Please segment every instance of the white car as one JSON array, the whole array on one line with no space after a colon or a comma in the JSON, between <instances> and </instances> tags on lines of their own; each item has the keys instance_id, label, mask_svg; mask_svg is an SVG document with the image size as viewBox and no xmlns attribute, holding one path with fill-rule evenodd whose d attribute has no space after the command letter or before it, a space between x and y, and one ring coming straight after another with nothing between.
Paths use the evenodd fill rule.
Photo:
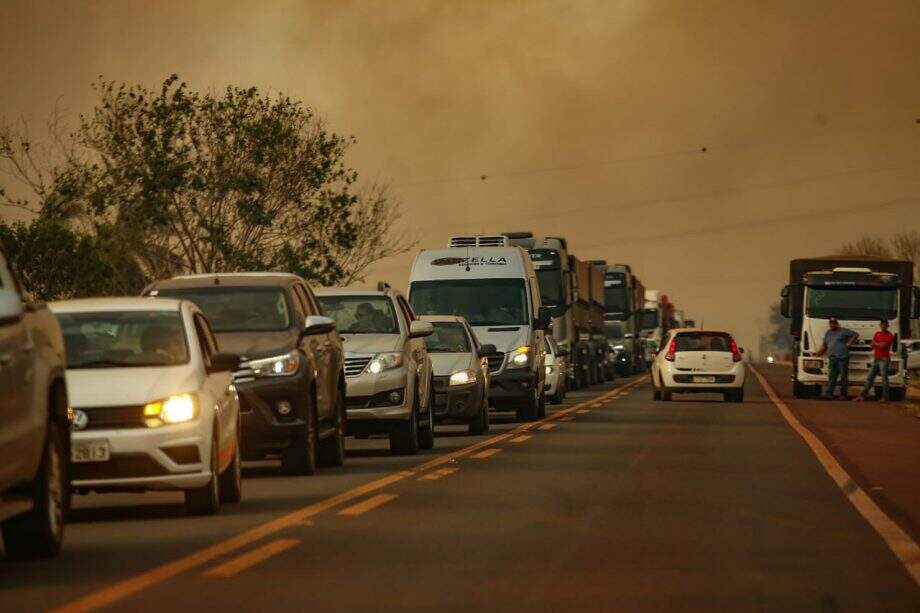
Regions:
<instances>
[{"instance_id":1,"label":"white car","mask_svg":"<svg viewBox=\"0 0 920 613\"><path fill-rule=\"evenodd\" d=\"M568 352L560 347L553 337L546 335L545 340L546 345L545 366L546 380L544 388L548 401L554 404L561 404L564 400L567 390Z\"/></svg>"},{"instance_id":2,"label":"white car","mask_svg":"<svg viewBox=\"0 0 920 613\"><path fill-rule=\"evenodd\" d=\"M743 402L746 370L742 357L742 351L729 333L723 331L681 328L670 330L663 339L660 348L651 365L651 376L654 400L671 401L673 393L721 393L726 401Z\"/></svg>"},{"instance_id":3,"label":"white car","mask_svg":"<svg viewBox=\"0 0 920 613\"><path fill-rule=\"evenodd\" d=\"M49 305L61 324L67 356L67 389L74 412L70 475L75 493L148 490L184 490L187 511L194 514L214 514L222 503L236 503L241 499L239 400L231 376L239 366L239 357L219 352L214 335L202 312L190 301L156 298L99 298L57 302Z\"/></svg>"},{"instance_id":4,"label":"white car","mask_svg":"<svg viewBox=\"0 0 920 613\"><path fill-rule=\"evenodd\" d=\"M908 371L915 372L920 371L920 340L904 341L904 347L907 356L905 366Z\"/></svg>"}]
</instances>

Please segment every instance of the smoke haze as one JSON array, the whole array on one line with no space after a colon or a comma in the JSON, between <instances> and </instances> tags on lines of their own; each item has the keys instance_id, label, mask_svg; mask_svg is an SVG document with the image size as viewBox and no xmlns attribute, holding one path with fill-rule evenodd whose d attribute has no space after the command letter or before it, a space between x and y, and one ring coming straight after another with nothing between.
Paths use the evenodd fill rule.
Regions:
<instances>
[{"instance_id":1,"label":"smoke haze","mask_svg":"<svg viewBox=\"0 0 920 613\"><path fill-rule=\"evenodd\" d=\"M825 254L865 233L881 235L920 227L920 3L679 1L523 2L31 2L6 0L0 7L0 117L25 116L40 124L56 104L73 118L95 102L89 85L97 76L154 86L175 71L195 89L253 85L298 97L324 115L334 130L358 137L349 159L366 181L389 181L402 204L404 226L419 239L419 247L442 247L451 234L515 230L566 236L578 257L630 263L647 287L663 290L693 319L737 331L744 344L755 349L792 257ZM405 285L412 253L377 263L368 277Z\"/></svg>"}]
</instances>

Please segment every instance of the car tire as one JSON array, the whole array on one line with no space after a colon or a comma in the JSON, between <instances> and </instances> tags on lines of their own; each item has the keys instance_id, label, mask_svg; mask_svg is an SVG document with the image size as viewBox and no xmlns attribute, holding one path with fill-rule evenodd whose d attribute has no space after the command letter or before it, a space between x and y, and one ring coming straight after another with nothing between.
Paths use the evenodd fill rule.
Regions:
<instances>
[{"instance_id":1,"label":"car tire","mask_svg":"<svg viewBox=\"0 0 920 613\"><path fill-rule=\"evenodd\" d=\"M345 453L345 434L346 424L344 391L338 390L336 404L334 408L335 418L335 430L333 434L320 442L319 455L319 459L321 466L328 467L336 467L344 465Z\"/></svg>"},{"instance_id":2,"label":"car tire","mask_svg":"<svg viewBox=\"0 0 920 613\"><path fill-rule=\"evenodd\" d=\"M416 394L412 410L410 414L410 418L405 422L397 424L394 430L390 432L389 436L390 450L393 455L414 455L418 453L419 449L419 425L418 421L419 415L419 403L418 394Z\"/></svg>"},{"instance_id":3,"label":"car tire","mask_svg":"<svg viewBox=\"0 0 920 613\"><path fill-rule=\"evenodd\" d=\"M241 466L240 443L240 427L238 423L237 430L237 437L233 460L220 476L219 488L220 502L223 504L236 504L240 502L242 498L242 483Z\"/></svg>"},{"instance_id":4,"label":"car tire","mask_svg":"<svg viewBox=\"0 0 920 613\"><path fill-rule=\"evenodd\" d=\"M65 446L60 426L51 421L48 428L42 462L37 477L29 486L29 492L33 507L29 512L6 520L0 527L7 556L13 559L37 559L55 557L60 550L63 541L64 519L69 486L66 474Z\"/></svg>"},{"instance_id":5,"label":"car tire","mask_svg":"<svg viewBox=\"0 0 920 613\"><path fill-rule=\"evenodd\" d=\"M307 418L305 422L304 440L300 442L292 442L290 446L283 450L281 456L281 465L284 472L291 475L315 475L318 464L318 437L315 395L313 401L307 405Z\"/></svg>"},{"instance_id":6,"label":"car tire","mask_svg":"<svg viewBox=\"0 0 920 613\"><path fill-rule=\"evenodd\" d=\"M661 391L661 400L667 402L668 402L672 401L673 397L673 393L669 391Z\"/></svg>"},{"instance_id":7,"label":"car tire","mask_svg":"<svg viewBox=\"0 0 920 613\"><path fill-rule=\"evenodd\" d=\"M538 407L537 416L539 418L544 418L546 415L546 396L545 391L541 391L540 396L538 403Z\"/></svg>"},{"instance_id":8,"label":"car tire","mask_svg":"<svg viewBox=\"0 0 920 613\"><path fill-rule=\"evenodd\" d=\"M216 431L212 437L210 456L210 478L207 484L198 488L184 490L185 505L187 512L191 515L214 515L219 512L221 499L219 470L218 465L218 435Z\"/></svg>"},{"instance_id":9,"label":"car tire","mask_svg":"<svg viewBox=\"0 0 920 613\"><path fill-rule=\"evenodd\" d=\"M658 401L662 400L662 395L660 390L653 388L652 392L653 400Z\"/></svg>"},{"instance_id":10,"label":"car tire","mask_svg":"<svg viewBox=\"0 0 920 613\"><path fill-rule=\"evenodd\" d=\"M434 427L433 404L430 398L429 399L424 425L420 425L418 433L419 438L418 445L419 449L424 450L430 450L434 448L435 436ZM429 388L429 393L433 393L433 381Z\"/></svg>"},{"instance_id":11,"label":"car tire","mask_svg":"<svg viewBox=\"0 0 920 613\"><path fill-rule=\"evenodd\" d=\"M484 390L480 410L477 415L468 425L468 434L471 436L478 436L487 433L489 429L489 423L488 404L485 391Z\"/></svg>"}]
</instances>

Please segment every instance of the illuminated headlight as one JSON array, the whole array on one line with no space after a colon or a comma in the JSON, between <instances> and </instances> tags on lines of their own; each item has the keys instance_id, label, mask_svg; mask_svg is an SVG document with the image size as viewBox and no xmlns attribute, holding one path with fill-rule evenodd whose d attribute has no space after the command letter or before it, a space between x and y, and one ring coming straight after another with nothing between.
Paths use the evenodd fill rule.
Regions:
<instances>
[{"instance_id":1,"label":"illuminated headlight","mask_svg":"<svg viewBox=\"0 0 920 613\"><path fill-rule=\"evenodd\" d=\"M449 385L452 386L465 385L473 383L477 381L477 374L472 370L463 370L451 374L449 380Z\"/></svg>"},{"instance_id":2,"label":"illuminated headlight","mask_svg":"<svg viewBox=\"0 0 920 613\"><path fill-rule=\"evenodd\" d=\"M377 374L385 370L401 367L403 364L403 357L401 353L380 353L368 365L366 371L372 374Z\"/></svg>"},{"instance_id":3,"label":"illuminated headlight","mask_svg":"<svg viewBox=\"0 0 920 613\"><path fill-rule=\"evenodd\" d=\"M613 345L612 348L615 351L623 351L625 347L623 347L625 346L621 344L619 345Z\"/></svg>"},{"instance_id":4,"label":"illuminated headlight","mask_svg":"<svg viewBox=\"0 0 920 613\"><path fill-rule=\"evenodd\" d=\"M530 347L525 345L519 347L512 352L512 356L509 360L509 368L521 368L526 367L529 363L529 355Z\"/></svg>"},{"instance_id":5,"label":"illuminated headlight","mask_svg":"<svg viewBox=\"0 0 920 613\"><path fill-rule=\"evenodd\" d=\"M300 356L299 352L295 350L287 354L248 361L255 377L268 377L293 375L298 371L300 362Z\"/></svg>"},{"instance_id":6,"label":"illuminated headlight","mask_svg":"<svg viewBox=\"0 0 920 613\"><path fill-rule=\"evenodd\" d=\"M194 420L198 414L198 408L195 396L191 394L178 394L161 401L149 403L144 407L144 416L147 427L156 427L168 424L174 424L188 422Z\"/></svg>"},{"instance_id":7,"label":"illuminated headlight","mask_svg":"<svg viewBox=\"0 0 920 613\"><path fill-rule=\"evenodd\" d=\"M546 365L545 367L545 371L546 375L548 375L552 374L554 370L554 366L550 365Z\"/></svg>"},{"instance_id":8,"label":"illuminated headlight","mask_svg":"<svg viewBox=\"0 0 920 613\"><path fill-rule=\"evenodd\" d=\"M768 356L767 358L767 362L771 364L774 363L775 358L772 356Z\"/></svg>"}]
</instances>

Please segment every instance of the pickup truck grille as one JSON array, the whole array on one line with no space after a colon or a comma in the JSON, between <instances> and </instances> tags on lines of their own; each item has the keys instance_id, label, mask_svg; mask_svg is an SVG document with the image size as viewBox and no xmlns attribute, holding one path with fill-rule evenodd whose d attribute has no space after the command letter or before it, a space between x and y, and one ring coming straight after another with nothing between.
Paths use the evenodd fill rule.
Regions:
<instances>
[{"instance_id":1,"label":"pickup truck grille","mask_svg":"<svg viewBox=\"0 0 920 613\"><path fill-rule=\"evenodd\" d=\"M505 354L503 353L498 355L487 357L490 372L493 373L498 372L501 368L504 362Z\"/></svg>"},{"instance_id":2,"label":"pickup truck grille","mask_svg":"<svg viewBox=\"0 0 920 613\"><path fill-rule=\"evenodd\" d=\"M359 356L345 357L344 364L345 370L345 374L347 377L360 375L374 356L368 355L365 356Z\"/></svg>"},{"instance_id":3,"label":"pickup truck grille","mask_svg":"<svg viewBox=\"0 0 920 613\"><path fill-rule=\"evenodd\" d=\"M132 406L122 406L77 408L88 416L88 422L84 430L122 429L127 428L141 428L146 427L143 414L144 407L139 405Z\"/></svg>"}]
</instances>

